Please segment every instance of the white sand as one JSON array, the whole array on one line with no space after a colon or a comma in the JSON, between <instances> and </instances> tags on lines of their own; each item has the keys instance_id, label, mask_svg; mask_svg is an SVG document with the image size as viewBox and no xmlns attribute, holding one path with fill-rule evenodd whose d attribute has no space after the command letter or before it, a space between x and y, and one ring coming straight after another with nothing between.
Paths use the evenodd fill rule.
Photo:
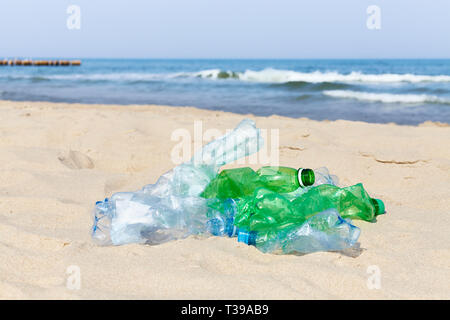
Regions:
<instances>
[{"instance_id":1,"label":"white sand","mask_svg":"<svg viewBox=\"0 0 450 320\"><path fill-rule=\"evenodd\" d=\"M345 121L325 122L277 117L252 117L260 128L279 129L280 164L295 167L327 167L340 177L341 184L348 185L362 182L371 195L385 200L388 212L375 223L355 222L361 229L360 248L346 254L325 252L299 256L262 254L258 250L228 238L190 238L157 246L133 245L117 247L98 247L90 240L91 212L95 202L115 192L136 190L149 183L174 166L171 160L171 151L178 142L169 139L176 128L184 128L193 133L194 120L202 120L204 128L231 129L242 119L242 115L196 109L152 106L114 106L15 102L1 101L0 110L0 298L53 298L62 299L131 298L222 299L257 298L283 299L346 298L408 298L450 298L450 127L431 123L419 127L371 124ZM81 286L78 291L67 288L67 267L77 265L81 272ZM381 288L368 289L370 265L381 271Z\"/></svg>"}]
</instances>

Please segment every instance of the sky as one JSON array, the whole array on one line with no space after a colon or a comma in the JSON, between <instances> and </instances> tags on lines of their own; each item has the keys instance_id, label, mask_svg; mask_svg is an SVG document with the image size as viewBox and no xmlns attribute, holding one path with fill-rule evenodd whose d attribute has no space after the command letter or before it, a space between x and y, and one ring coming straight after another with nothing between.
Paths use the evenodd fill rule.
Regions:
<instances>
[{"instance_id":1,"label":"sky","mask_svg":"<svg viewBox=\"0 0 450 320\"><path fill-rule=\"evenodd\" d=\"M309 58L450 58L450 0L313 0L122 0L2 0L0 11L0 57L115 58L281 58L286 59ZM372 15L367 13L367 8L375 4L380 10L380 29L367 28L367 21ZM71 4L80 7L80 19L70 20L72 29L68 29L68 19L74 16L66 11ZM80 29L74 28L75 21L80 21Z\"/></svg>"}]
</instances>

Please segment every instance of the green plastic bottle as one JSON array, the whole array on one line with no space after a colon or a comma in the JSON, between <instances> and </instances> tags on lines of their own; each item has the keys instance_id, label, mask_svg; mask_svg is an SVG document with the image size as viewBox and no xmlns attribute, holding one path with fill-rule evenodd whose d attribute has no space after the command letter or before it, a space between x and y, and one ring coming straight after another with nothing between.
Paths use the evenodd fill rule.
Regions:
<instances>
[{"instance_id":1,"label":"green plastic bottle","mask_svg":"<svg viewBox=\"0 0 450 320\"><path fill-rule=\"evenodd\" d=\"M291 201L289 200L281 194L264 188L257 188L252 196L250 196L235 200L236 210L234 224L240 229L245 229L251 231L261 231L275 229L282 229L297 224L302 223L308 218L296 210Z\"/></svg>"},{"instance_id":2,"label":"green plastic bottle","mask_svg":"<svg viewBox=\"0 0 450 320\"><path fill-rule=\"evenodd\" d=\"M376 216L385 213L385 208L383 200L371 198L361 183L355 185L343 188L325 184L314 187L304 194L292 201L295 209L307 215L316 212L320 212L332 208L336 208L343 218L358 219L368 221L373 221Z\"/></svg>"},{"instance_id":3,"label":"green plastic bottle","mask_svg":"<svg viewBox=\"0 0 450 320\"><path fill-rule=\"evenodd\" d=\"M344 188L340 188L332 185L322 185L313 187L307 192L292 200L282 194L263 188L256 189L253 195L234 200L235 206L235 213L234 224L240 229L258 232L277 229L279 230L301 224L312 217L321 212L331 209L336 209L343 218L358 219L368 221L373 221L376 216L385 213L384 203L380 200L371 198L364 189L361 183L356 185Z\"/></svg>"},{"instance_id":4,"label":"green plastic bottle","mask_svg":"<svg viewBox=\"0 0 450 320\"><path fill-rule=\"evenodd\" d=\"M265 188L272 191L280 193L289 193L301 187L306 187L314 184L315 177L313 169L297 169L286 167L265 166L256 171L248 167L232 169L228 169L221 171L219 175L210 182L201 195L203 198L216 198L221 199L236 198L240 198L252 195L257 188Z\"/></svg>"}]
</instances>

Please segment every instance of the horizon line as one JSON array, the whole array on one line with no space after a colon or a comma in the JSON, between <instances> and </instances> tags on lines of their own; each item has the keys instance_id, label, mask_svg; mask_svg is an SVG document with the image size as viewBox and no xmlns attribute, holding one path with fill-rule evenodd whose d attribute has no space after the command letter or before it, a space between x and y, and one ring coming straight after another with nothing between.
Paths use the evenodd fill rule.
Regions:
<instances>
[{"instance_id":1,"label":"horizon line","mask_svg":"<svg viewBox=\"0 0 450 320\"><path fill-rule=\"evenodd\" d=\"M295 58L286 58L282 57L264 58L253 57L249 58L229 57L231 58L221 57L168 57L170 58L164 57L101 57L61 56L58 57L54 56L16 56L12 57L10 56L4 57L0 56L0 60L27 59L96 59L123 60L129 59L138 60L450 60L450 57L378 57L380 58L372 57L359 58L355 57L329 57L313 58L309 57Z\"/></svg>"}]
</instances>

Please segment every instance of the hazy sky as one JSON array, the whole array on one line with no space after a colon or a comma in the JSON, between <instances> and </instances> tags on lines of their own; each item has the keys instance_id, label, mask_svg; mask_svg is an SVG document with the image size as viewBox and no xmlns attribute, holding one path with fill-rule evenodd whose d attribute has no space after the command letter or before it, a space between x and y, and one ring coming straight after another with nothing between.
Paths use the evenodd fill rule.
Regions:
<instances>
[{"instance_id":1,"label":"hazy sky","mask_svg":"<svg viewBox=\"0 0 450 320\"><path fill-rule=\"evenodd\" d=\"M307 0L122 0L2 0L0 11L0 57L81 57L192 58L450 58L450 0ZM365 12L370 5L377 5L381 10L381 30L371 30L365 25L369 15ZM81 29L68 30L67 23L69 5L78 5L81 10Z\"/></svg>"}]
</instances>

